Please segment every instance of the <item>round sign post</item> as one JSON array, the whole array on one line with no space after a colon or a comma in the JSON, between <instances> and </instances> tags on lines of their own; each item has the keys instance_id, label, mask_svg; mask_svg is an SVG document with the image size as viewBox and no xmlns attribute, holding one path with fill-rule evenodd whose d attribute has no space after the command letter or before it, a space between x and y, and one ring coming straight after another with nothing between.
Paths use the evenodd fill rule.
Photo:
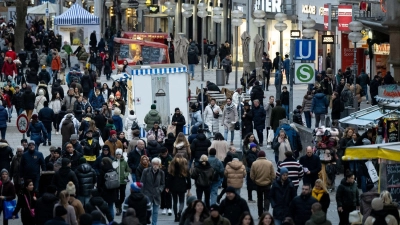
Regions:
<instances>
[{"instance_id":1,"label":"round sign post","mask_svg":"<svg viewBox=\"0 0 400 225\"><path fill-rule=\"evenodd\" d=\"M16 124L18 131L23 134L23 140L25 137L25 133L27 132L29 125L28 117L24 114L20 114L17 119Z\"/></svg>"}]
</instances>

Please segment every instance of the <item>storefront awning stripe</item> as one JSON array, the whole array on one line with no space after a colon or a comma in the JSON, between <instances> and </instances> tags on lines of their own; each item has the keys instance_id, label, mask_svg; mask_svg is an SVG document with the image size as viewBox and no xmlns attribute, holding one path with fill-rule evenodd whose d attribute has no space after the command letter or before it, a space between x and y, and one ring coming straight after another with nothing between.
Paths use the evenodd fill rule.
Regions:
<instances>
[{"instance_id":1,"label":"storefront awning stripe","mask_svg":"<svg viewBox=\"0 0 400 225\"><path fill-rule=\"evenodd\" d=\"M344 160L360 160L375 159L379 158L384 159L396 161L400 161L400 151L399 142L395 142L397 143L391 143L379 144L364 146L358 146L346 148L345 154L346 155L341 158Z\"/></svg>"},{"instance_id":2,"label":"storefront awning stripe","mask_svg":"<svg viewBox=\"0 0 400 225\"><path fill-rule=\"evenodd\" d=\"M174 67L164 68L140 69L133 69L131 72L131 74L136 76L143 75L151 75L170 74L183 73L187 72L187 70L186 66L181 66L183 67Z\"/></svg>"},{"instance_id":3,"label":"storefront awning stripe","mask_svg":"<svg viewBox=\"0 0 400 225\"><path fill-rule=\"evenodd\" d=\"M59 16L56 16L54 20L55 25L98 25L100 24L100 20L98 16L93 15L89 12L77 4L75 4L71 6L72 7Z\"/></svg>"}]
</instances>

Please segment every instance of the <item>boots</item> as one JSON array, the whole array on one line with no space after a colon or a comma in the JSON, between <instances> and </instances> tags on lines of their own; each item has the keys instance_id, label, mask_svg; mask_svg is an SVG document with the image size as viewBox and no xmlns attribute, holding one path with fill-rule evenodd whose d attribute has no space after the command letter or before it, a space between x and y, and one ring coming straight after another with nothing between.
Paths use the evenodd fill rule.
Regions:
<instances>
[{"instance_id":1,"label":"boots","mask_svg":"<svg viewBox=\"0 0 400 225\"><path fill-rule=\"evenodd\" d=\"M181 212L179 212L175 215L175 219L174 222L180 222L181 214Z\"/></svg>"},{"instance_id":2,"label":"boots","mask_svg":"<svg viewBox=\"0 0 400 225\"><path fill-rule=\"evenodd\" d=\"M120 216L122 213L122 212L121 208L116 208L116 216Z\"/></svg>"},{"instance_id":3,"label":"boots","mask_svg":"<svg viewBox=\"0 0 400 225\"><path fill-rule=\"evenodd\" d=\"M48 141L48 146L51 146L51 141Z\"/></svg>"}]
</instances>

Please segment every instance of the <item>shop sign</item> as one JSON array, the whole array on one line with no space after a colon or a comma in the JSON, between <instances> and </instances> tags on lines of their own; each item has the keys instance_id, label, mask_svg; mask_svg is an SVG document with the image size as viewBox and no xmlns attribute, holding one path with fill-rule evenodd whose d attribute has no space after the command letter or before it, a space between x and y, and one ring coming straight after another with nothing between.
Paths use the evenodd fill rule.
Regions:
<instances>
[{"instance_id":1,"label":"shop sign","mask_svg":"<svg viewBox=\"0 0 400 225\"><path fill-rule=\"evenodd\" d=\"M159 12L159 6L157 5L152 5L148 6L148 8L150 13L155 14Z\"/></svg>"},{"instance_id":2,"label":"shop sign","mask_svg":"<svg viewBox=\"0 0 400 225\"><path fill-rule=\"evenodd\" d=\"M329 2L328 4L324 4L324 9L323 13L324 19L324 30L326 31L330 31L331 29L331 5Z\"/></svg>"},{"instance_id":3,"label":"shop sign","mask_svg":"<svg viewBox=\"0 0 400 225\"><path fill-rule=\"evenodd\" d=\"M315 55L316 49L316 41L312 39L299 39L295 40L295 54L294 59L297 60L315 60L316 58L316 53Z\"/></svg>"},{"instance_id":4,"label":"shop sign","mask_svg":"<svg viewBox=\"0 0 400 225\"><path fill-rule=\"evenodd\" d=\"M302 13L305 14L314 14L315 16L316 12L316 6L308 5L302 5Z\"/></svg>"},{"instance_id":5,"label":"shop sign","mask_svg":"<svg viewBox=\"0 0 400 225\"><path fill-rule=\"evenodd\" d=\"M293 38L297 38L301 37L301 31L299 30L291 30L290 32L290 36Z\"/></svg>"},{"instance_id":6,"label":"shop sign","mask_svg":"<svg viewBox=\"0 0 400 225\"><path fill-rule=\"evenodd\" d=\"M374 44L373 46L374 54L379 55L389 55L390 51L390 44L388 43L384 43L382 44Z\"/></svg>"},{"instance_id":7,"label":"shop sign","mask_svg":"<svg viewBox=\"0 0 400 225\"><path fill-rule=\"evenodd\" d=\"M314 83L315 72L314 67L314 63L295 63L295 80L296 84L309 84Z\"/></svg>"},{"instance_id":8,"label":"shop sign","mask_svg":"<svg viewBox=\"0 0 400 225\"><path fill-rule=\"evenodd\" d=\"M322 35L322 44L334 44L334 35Z\"/></svg>"},{"instance_id":9,"label":"shop sign","mask_svg":"<svg viewBox=\"0 0 400 225\"><path fill-rule=\"evenodd\" d=\"M385 85L379 86L378 91L378 96L381 98L388 100L393 100L397 102L400 102L400 86L394 84L392 85Z\"/></svg>"},{"instance_id":10,"label":"shop sign","mask_svg":"<svg viewBox=\"0 0 400 225\"><path fill-rule=\"evenodd\" d=\"M352 22L352 5L339 5L338 8L338 30L341 31L350 31L349 27L349 23Z\"/></svg>"},{"instance_id":11,"label":"shop sign","mask_svg":"<svg viewBox=\"0 0 400 225\"><path fill-rule=\"evenodd\" d=\"M282 0L262 0L261 3L261 9L266 12L276 13L277 12L281 12L281 10Z\"/></svg>"}]
</instances>

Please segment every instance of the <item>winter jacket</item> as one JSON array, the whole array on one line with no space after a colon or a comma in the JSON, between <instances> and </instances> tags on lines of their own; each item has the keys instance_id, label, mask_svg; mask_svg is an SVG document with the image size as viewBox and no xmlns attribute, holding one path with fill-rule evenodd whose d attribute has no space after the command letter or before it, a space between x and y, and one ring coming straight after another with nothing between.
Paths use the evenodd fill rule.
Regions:
<instances>
[{"instance_id":1,"label":"winter jacket","mask_svg":"<svg viewBox=\"0 0 400 225\"><path fill-rule=\"evenodd\" d=\"M210 150L211 148L215 148L216 150L216 159L217 157L220 161L224 161L224 160L226 156L229 151L229 147L227 141L223 140L213 140L210 147L207 149Z\"/></svg>"},{"instance_id":2,"label":"winter jacket","mask_svg":"<svg viewBox=\"0 0 400 225\"><path fill-rule=\"evenodd\" d=\"M353 92L346 86L344 86L344 88L342 92L340 97L342 102L344 102L344 106L346 107L351 106L353 106Z\"/></svg>"},{"instance_id":3,"label":"winter jacket","mask_svg":"<svg viewBox=\"0 0 400 225\"><path fill-rule=\"evenodd\" d=\"M54 206L59 200L58 196L57 198L53 193L44 193L42 197L37 200L36 205L39 210L36 211L36 221L37 225L44 225L45 223L53 218L53 212Z\"/></svg>"},{"instance_id":4,"label":"winter jacket","mask_svg":"<svg viewBox=\"0 0 400 225\"><path fill-rule=\"evenodd\" d=\"M206 107L204 111L205 124L207 125L210 131L215 132L219 132L219 116L221 116L223 112L222 111L218 105L211 106L211 104L207 106ZM215 118L215 115L217 115L217 118Z\"/></svg>"},{"instance_id":5,"label":"winter jacket","mask_svg":"<svg viewBox=\"0 0 400 225\"><path fill-rule=\"evenodd\" d=\"M77 169L79 161L80 158L84 156L79 152L75 150L74 150L72 155L71 155L67 152L65 152L62 156L62 158L68 158L71 162L71 170L74 171Z\"/></svg>"},{"instance_id":6,"label":"winter jacket","mask_svg":"<svg viewBox=\"0 0 400 225\"><path fill-rule=\"evenodd\" d=\"M125 118L124 129L126 132L125 134L127 139L130 140L133 138L131 127L132 127L133 122L136 122L138 124L137 116L135 115L128 115L126 119Z\"/></svg>"},{"instance_id":7,"label":"winter jacket","mask_svg":"<svg viewBox=\"0 0 400 225\"><path fill-rule=\"evenodd\" d=\"M26 72L26 79L27 83L30 83L38 85L39 81L37 73L37 70L33 68L32 67L28 74L28 69Z\"/></svg>"},{"instance_id":8,"label":"winter jacket","mask_svg":"<svg viewBox=\"0 0 400 225\"><path fill-rule=\"evenodd\" d=\"M337 97L332 101L332 105L331 118L333 120L338 120L342 117L340 117L341 111L341 104L340 99L341 98Z\"/></svg>"},{"instance_id":9,"label":"winter jacket","mask_svg":"<svg viewBox=\"0 0 400 225\"><path fill-rule=\"evenodd\" d=\"M154 122L158 121L160 125L161 123L162 125L161 117L158 111L154 109L151 109L148 114L147 113L144 119L144 123L146 124L146 131L148 131L153 127L154 123Z\"/></svg>"},{"instance_id":10,"label":"winter jacket","mask_svg":"<svg viewBox=\"0 0 400 225\"><path fill-rule=\"evenodd\" d=\"M113 221L113 217L110 212L108 206L107 202L101 197L99 196L94 196L96 197L91 197L88 203L85 204L85 212L89 214L95 210L99 210L96 208L99 208L102 214L103 213L105 215L108 221Z\"/></svg>"},{"instance_id":11,"label":"winter jacket","mask_svg":"<svg viewBox=\"0 0 400 225\"><path fill-rule=\"evenodd\" d=\"M173 143L173 155L175 155L179 153L189 162L192 156L190 146L186 146L186 144L187 143L183 142L176 143L178 144Z\"/></svg>"},{"instance_id":12,"label":"winter jacket","mask_svg":"<svg viewBox=\"0 0 400 225\"><path fill-rule=\"evenodd\" d=\"M239 197L241 196L236 194L233 200L228 200L230 199L226 198L221 202L219 211L220 215L226 218L230 221L231 224L236 224L239 220L239 219L243 212L250 212L250 210L246 202L243 198Z\"/></svg>"},{"instance_id":13,"label":"winter jacket","mask_svg":"<svg viewBox=\"0 0 400 225\"><path fill-rule=\"evenodd\" d=\"M68 112L68 110L75 110L74 105L75 107L75 102L77 101L75 96L73 95L68 95L63 99L62 104L66 106Z\"/></svg>"},{"instance_id":14,"label":"winter jacket","mask_svg":"<svg viewBox=\"0 0 400 225\"><path fill-rule=\"evenodd\" d=\"M294 187L295 186L299 186L300 179L304 176L304 173L302 165L299 163L293 158L286 158L277 166L277 170L276 173L277 177L280 177L280 172L281 168L285 167L288 171L288 176L291 181L292 181Z\"/></svg>"},{"instance_id":15,"label":"winter jacket","mask_svg":"<svg viewBox=\"0 0 400 225\"><path fill-rule=\"evenodd\" d=\"M312 212L311 211L311 207L314 203L318 202L315 198L310 195L312 194L307 194L309 195L302 195L295 197L292 201L290 205L290 217L292 218L296 225L304 225L311 217Z\"/></svg>"},{"instance_id":16,"label":"winter jacket","mask_svg":"<svg viewBox=\"0 0 400 225\"><path fill-rule=\"evenodd\" d=\"M269 197L271 204L272 209L273 207L273 217L279 220L283 220L290 215L290 207L289 209L290 204L297 194L293 184L290 179L287 179L282 185L282 181L280 176L275 180L274 180L270 190Z\"/></svg>"},{"instance_id":17,"label":"winter jacket","mask_svg":"<svg viewBox=\"0 0 400 225\"><path fill-rule=\"evenodd\" d=\"M79 190L77 190L76 195L80 197L89 197L90 195L90 191L93 189L97 179L95 170L91 167L91 165L87 163L82 163L84 164L79 165L75 171L76 177L78 181L79 185Z\"/></svg>"},{"instance_id":18,"label":"winter jacket","mask_svg":"<svg viewBox=\"0 0 400 225\"><path fill-rule=\"evenodd\" d=\"M327 99L325 94L321 93L316 93L318 94L315 94L312 101L311 112L317 114L326 114L328 110L328 107L329 103Z\"/></svg>"},{"instance_id":19,"label":"winter jacket","mask_svg":"<svg viewBox=\"0 0 400 225\"><path fill-rule=\"evenodd\" d=\"M242 124L242 134L246 134L254 132L253 131L253 113L252 109L245 110L243 106L241 105L240 104L241 110L241 115L240 115L242 119L241 126ZM268 121L268 127L269 125L269 120L268 115L267 113L266 118L264 118L264 121ZM246 114L243 118L243 116L246 111ZM258 119L260 119L259 117Z\"/></svg>"},{"instance_id":20,"label":"winter jacket","mask_svg":"<svg viewBox=\"0 0 400 225\"><path fill-rule=\"evenodd\" d=\"M264 94L264 92L261 85L257 85L255 86L251 89L251 93L250 94L251 100L252 102L257 99L258 100L259 100L261 106L263 104Z\"/></svg>"},{"instance_id":21,"label":"winter jacket","mask_svg":"<svg viewBox=\"0 0 400 225\"><path fill-rule=\"evenodd\" d=\"M346 178L343 178L340 184L337 189L336 193L336 197L337 207L341 207L345 206L349 207L360 206L359 192L357 187L357 183L355 182L351 184L347 182L346 183Z\"/></svg>"},{"instance_id":22,"label":"winter jacket","mask_svg":"<svg viewBox=\"0 0 400 225\"><path fill-rule=\"evenodd\" d=\"M140 163L140 158L144 155L148 155L146 149L142 150L143 151L138 151L135 145L134 149L131 150L128 155L128 164L131 170L131 173L134 174L136 173L136 170Z\"/></svg>"},{"instance_id":23,"label":"winter jacket","mask_svg":"<svg viewBox=\"0 0 400 225\"><path fill-rule=\"evenodd\" d=\"M210 165L216 172L217 175L218 173L219 178L223 178L224 176L224 166L220 160L214 156L210 155L208 158L208 161ZM214 174L215 176L215 173Z\"/></svg>"},{"instance_id":24,"label":"winter jacket","mask_svg":"<svg viewBox=\"0 0 400 225\"><path fill-rule=\"evenodd\" d=\"M54 113L53 109L52 109L48 107L44 107L39 111L38 116L39 119L44 125L49 132L51 131L51 124L54 120Z\"/></svg>"},{"instance_id":25,"label":"winter jacket","mask_svg":"<svg viewBox=\"0 0 400 225\"><path fill-rule=\"evenodd\" d=\"M62 123L62 127L60 128L62 137L62 143L65 143L69 141L71 136L71 135L76 133L75 127L73 121L70 119L65 119Z\"/></svg>"},{"instance_id":26,"label":"winter jacket","mask_svg":"<svg viewBox=\"0 0 400 225\"><path fill-rule=\"evenodd\" d=\"M28 150L28 151L23 154L21 159L20 176L22 178L27 178L31 179L34 178L38 178L40 175L40 169L42 169L42 171L46 171L46 166L44 160L43 154L41 152Z\"/></svg>"},{"instance_id":27,"label":"winter jacket","mask_svg":"<svg viewBox=\"0 0 400 225\"><path fill-rule=\"evenodd\" d=\"M227 185L230 186L235 187L233 188L238 189L242 188L243 184L243 177L244 179L246 175L246 171L245 167L241 161L235 160L237 161L234 161L230 162L226 165L224 174L227 179Z\"/></svg>"},{"instance_id":28,"label":"winter jacket","mask_svg":"<svg viewBox=\"0 0 400 225\"><path fill-rule=\"evenodd\" d=\"M305 112L307 112L311 111L313 97L312 95L308 95L304 97L303 99L302 106L302 110Z\"/></svg>"},{"instance_id":29,"label":"winter jacket","mask_svg":"<svg viewBox=\"0 0 400 225\"><path fill-rule=\"evenodd\" d=\"M7 110L3 107L5 106L0 105L0 128L7 128L8 116L8 114Z\"/></svg>"},{"instance_id":30,"label":"winter jacket","mask_svg":"<svg viewBox=\"0 0 400 225\"><path fill-rule=\"evenodd\" d=\"M224 129L227 130L233 131L235 126L235 123L232 122L238 122L238 113L237 109L235 105L231 103L231 104L229 107L226 103L222 116L222 122L224 126Z\"/></svg>"},{"instance_id":31,"label":"winter jacket","mask_svg":"<svg viewBox=\"0 0 400 225\"><path fill-rule=\"evenodd\" d=\"M363 193L360 196L360 211L363 216L362 224L363 223L364 225L366 218L370 215L372 211L372 207L371 204L373 199L375 198L379 198L380 196L381 195L377 192L371 190L371 191Z\"/></svg>"},{"instance_id":32,"label":"winter jacket","mask_svg":"<svg viewBox=\"0 0 400 225\"><path fill-rule=\"evenodd\" d=\"M260 105L257 107L253 106L252 108L252 112L254 125L254 129L258 130L262 130L265 129L265 123L266 113L262 105Z\"/></svg>"},{"instance_id":33,"label":"winter jacket","mask_svg":"<svg viewBox=\"0 0 400 225\"><path fill-rule=\"evenodd\" d=\"M101 147L98 141L94 138L92 138L91 142L93 143L89 144L89 140L87 139L82 140L80 145L82 146L82 154L85 156L93 156L97 157L99 156ZM77 150L76 148L75 150ZM89 159L88 161L90 161Z\"/></svg>"},{"instance_id":34,"label":"winter jacket","mask_svg":"<svg viewBox=\"0 0 400 225\"><path fill-rule=\"evenodd\" d=\"M47 100L46 97L45 97L43 92L39 92L39 94L35 99L35 108L38 113L44 106L44 102L48 101Z\"/></svg>"},{"instance_id":35,"label":"winter jacket","mask_svg":"<svg viewBox=\"0 0 400 225\"><path fill-rule=\"evenodd\" d=\"M9 177L6 181L2 181L4 180L0 179L0 196L4 196L4 199L0 199L0 210L4 209L3 208L3 202L5 201L9 201L15 199L16 197L15 189L13 184L10 179Z\"/></svg>"},{"instance_id":36,"label":"winter jacket","mask_svg":"<svg viewBox=\"0 0 400 225\"><path fill-rule=\"evenodd\" d=\"M37 201L33 200L34 194L33 192L29 192L25 190L23 190L23 192L18 195L18 199L16 207L14 210L13 215L16 216L21 210L21 220L22 224L36 224L33 222L31 221L35 221L35 217L32 217L29 208L32 209L36 209L36 202ZM29 202L29 206L28 208L28 204Z\"/></svg>"},{"instance_id":37,"label":"winter jacket","mask_svg":"<svg viewBox=\"0 0 400 225\"><path fill-rule=\"evenodd\" d=\"M22 109L24 107L23 103L24 105L23 98L23 94L20 90L19 92L14 94L12 98L12 103L15 107L18 111L18 109Z\"/></svg>"},{"instance_id":38,"label":"winter jacket","mask_svg":"<svg viewBox=\"0 0 400 225\"><path fill-rule=\"evenodd\" d=\"M220 214L219 217L219 218L217 222L215 224L212 218L210 217L204 220L203 225L212 225L216 224L221 225L231 225L230 221L226 218L221 216Z\"/></svg>"},{"instance_id":39,"label":"winter jacket","mask_svg":"<svg viewBox=\"0 0 400 225\"><path fill-rule=\"evenodd\" d=\"M158 156L161 152L162 146L155 140L151 140L147 142L147 151L149 155L150 159L152 159L156 157L158 157Z\"/></svg>"},{"instance_id":40,"label":"winter jacket","mask_svg":"<svg viewBox=\"0 0 400 225\"><path fill-rule=\"evenodd\" d=\"M110 149L110 155L114 157L115 157L115 153L117 148L123 149L123 145L121 141L120 140L112 141L110 139L106 141L105 141L104 145L107 145Z\"/></svg>"},{"instance_id":41,"label":"winter jacket","mask_svg":"<svg viewBox=\"0 0 400 225\"><path fill-rule=\"evenodd\" d=\"M81 79L81 82L80 82L84 91L84 92L88 92L93 89L93 82L90 76L88 75L83 75Z\"/></svg>"},{"instance_id":42,"label":"winter jacket","mask_svg":"<svg viewBox=\"0 0 400 225\"><path fill-rule=\"evenodd\" d=\"M174 135L178 135L181 131L183 134L183 128L186 123L184 116L182 114L176 115L178 114L174 114L172 117L172 122L177 122L176 127L176 134Z\"/></svg>"},{"instance_id":43,"label":"winter jacket","mask_svg":"<svg viewBox=\"0 0 400 225\"><path fill-rule=\"evenodd\" d=\"M163 142L165 135L163 131L160 127L156 130L152 127L149 131L147 131L146 137L150 136L151 135L155 136L156 141L160 143Z\"/></svg>"},{"instance_id":44,"label":"winter jacket","mask_svg":"<svg viewBox=\"0 0 400 225\"><path fill-rule=\"evenodd\" d=\"M326 213L325 213L322 211L318 211L312 214L310 219L304 224L307 225L332 225L332 223L328 220L326 218Z\"/></svg>"},{"instance_id":45,"label":"winter jacket","mask_svg":"<svg viewBox=\"0 0 400 225\"><path fill-rule=\"evenodd\" d=\"M182 176L181 174L177 175L173 175L169 174L167 175L166 184L166 188L168 188L171 192L178 193L184 193L191 189L191 180L189 172L186 177Z\"/></svg>"},{"instance_id":46,"label":"winter jacket","mask_svg":"<svg viewBox=\"0 0 400 225\"><path fill-rule=\"evenodd\" d=\"M111 166L113 165L105 166L107 165L102 165L99 171L100 173L98 177L97 178L97 187L100 193L102 198L109 204L114 203L117 201L118 197L118 191L119 187L112 189L108 189L105 184L106 180L105 179L105 174L109 172L115 171L115 169Z\"/></svg>"},{"instance_id":47,"label":"winter jacket","mask_svg":"<svg viewBox=\"0 0 400 225\"><path fill-rule=\"evenodd\" d=\"M296 109L293 112L293 122L298 124L300 125L304 125L302 119L302 114L300 110Z\"/></svg>"},{"instance_id":48,"label":"winter jacket","mask_svg":"<svg viewBox=\"0 0 400 225\"><path fill-rule=\"evenodd\" d=\"M29 126L27 133L27 136L31 138L30 139L35 141L36 144L40 144L41 143L48 138L47 137L48 134L46 129L41 121L39 121L35 123L30 123Z\"/></svg>"},{"instance_id":49,"label":"winter jacket","mask_svg":"<svg viewBox=\"0 0 400 225\"><path fill-rule=\"evenodd\" d=\"M46 69L42 69L40 73L39 71L38 77L39 81L44 81L46 85L50 82L50 74L48 73Z\"/></svg>"},{"instance_id":50,"label":"winter jacket","mask_svg":"<svg viewBox=\"0 0 400 225\"><path fill-rule=\"evenodd\" d=\"M40 65L46 65L47 63L46 64L47 55L43 53L42 52L39 56L39 61Z\"/></svg>"},{"instance_id":51,"label":"winter jacket","mask_svg":"<svg viewBox=\"0 0 400 225\"><path fill-rule=\"evenodd\" d=\"M124 200L123 207L124 214L128 208L132 208L134 209L139 220L140 224L147 224L147 214L149 211L149 206L151 209L151 203L147 197L143 194L139 192L131 192L131 194Z\"/></svg>"},{"instance_id":52,"label":"winter jacket","mask_svg":"<svg viewBox=\"0 0 400 225\"><path fill-rule=\"evenodd\" d=\"M273 167L272 162L268 160L264 157L258 157L256 161L252 163L251 169L250 172L250 177L254 182L256 185L261 186L269 186L275 178L276 176L275 171Z\"/></svg>"},{"instance_id":53,"label":"winter jacket","mask_svg":"<svg viewBox=\"0 0 400 225\"><path fill-rule=\"evenodd\" d=\"M103 95L99 94L100 95L94 94L94 96L93 94L89 100L90 104L92 105L93 109L99 109L103 106L102 105L105 101L103 97Z\"/></svg>"},{"instance_id":54,"label":"winter jacket","mask_svg":"<svg viewBox=\"0 0 400 225\"><path fill-rule=\"evenodd\" d=\"M193 126L198 126L202 125L203 121L201 113L201 110L199 110L197 111L192 113L192 117L191 124Z\"/></svg>"},{"instance_id":55,"label":"winter jacket","mask_svg":"<svg viewBox=\"0 0 400 225\"><path fill-rule=\"evenodd\" d=\"M112 160L117 163L118 167L117 166L116 170L119 176L119 180L120 184L125 184L126 186L127 182L126 181L129 175L131 170L130 169L128 165L127 161L125 161L124 157L120 157L122 158L120 160L116 159Z\"/></svg>"},{"instance_id":56,"label":"winter jacket","mask_svg":"<svg viewBox=\"0 0 400 225\"><path fill-rule=\"evenodd\" d=\"M305 174L303 180L303 182L307 183L314 184L315 182L318 178L318 174L321 170L321 164L319 156L313 155L310 157L309 157L306 155L305 155L300 158L299 162L303 167L307 168L310 172L310 174Z\"/></svg>"},{"instance_id":57,"label":"winter jacket","mask_svg":"<svg viewBox=\"0 0 400 225\"><path fill-rule=\"evenodd\" d=\"M143 172L141 180L142 184L143 182L142 193L148 197L150 201L157 205L161 205L161 192L164 190L165 186L165 177L164 173L160 168L155 174L152 170L152 168L146 168Z\"/></svg>"},{"instance_id":58,"label":"winter jacket","mask_svg":"<svg viewBox=\"0 0 400 225\"><path fill-rule=\"evenodd\" d=\"M55 174L52 181L52 185L55 185L57 188L58 193L59 193L63 190L65 190L67 185L69 181L73 182L77 191L78 194L79 190L79 183L76 174L68 167L61 167Z\"/></svg>"},{"instance_id":59,"label":"winter jacket","mask_svg":"<svg viewBox=\"0 0 400 225\"><path fill-rule=\"evenodd\" d=\"M16 65L12 60L11 63L7 61L4 62L2 69L2 74L3 72L5 76L9 76L9 75L13 77L14 74L17 74L17 70Z\"/></svg>"},{"instance_id":60,"label":"winter jacket","mask_svg":"<svg viewBox=\"0 0 400 225\"><path fill-rule=\"evenodd\" d=\"M193 43L190 43L190 45L188 49L188 64L198 64L199 62L198 57L199 53L199 49L197 47L195 42L191 42Z\"/></svg>"},{"instance_id":61,"label":"winter jacket","mask_svg":"<svg viewBox=\"0 0 400 225\"><path fill-rule=\"evenodd\" d=\"M327 213L327 209L329 208L330 202L330 198L329 193L328 193L324 191L323 191L322 195L319 201L319 202L322 206L322 211L326 213ZM312 195L315 192L318 197L318 192L315 188L313 189L312 190Z\"/></svg>"},{"instance_id":62,"label":"winter jacket","mask_svg":"<svg viewBox=\"0 0 400 225\"><path fill-rule=\"evenodd\" d=\"M112 117L112 118L114 122L115 127L117 132L118 133L123 131L123 124L122 119L120 115L115 115L115 113Z\"/></svg>"},{"instance_id":63,"label":"winter jacket","mask_svg":"<svg viewBox=\"0 0 400 225\"><path fill-rule=\"evenodd\" d=\"M279 121L282 119L286 118L286 113L285 109L281 106L276 105L272 110L270 120L270 124L274 132L279 126Z\"/></svg>"},{"instance_id":64,"label":"winter jacket","mask_svg":"<svg viewBox=\"0 0 400 225\"><path fill-rule=\"evenodd\" d=\"M27 110L33 110L35 108L35 104L34 106L36 96L35 95L32 91L31 88L28 87L26 91L24 92L22 96L24 105L24 109Z\"/></svg>"},{"instance_id":65,"label":"winter jacket","mask_svg":"<svg viewBox=\"0 0 400 225\"><path fill-rule=\"evenodd\" d=\"M211 184L213 180L214 169L210 166L209 162L205 162L205 164L201 163L200 163L193 168L191 170L191 178L195 180L195 183L196 187L202 187L202 188L206 187L210 187Z\"/></svg>"},{"instance_id":66,"label":"winter jacket","mask_svg":"<svg viewBox=\"0 0 400 225\"><path fill-rule=\"evenodd\" d=\"M211 145L211 144L210 140L203 134L201 133L197 135L196 140L195 138L190 146L192 158L193 159L197 162L200 160L201 155L208 155L208 149Z\"/></svg>"},{"instance_id":67,"label":"winter jacket","mask_svg":"<svg viewBox=\"0 0 400 225\"><path fill-rule=\"evenodd\" d=\"M55 95L56 92L59 93L60 97L60 99L64 99L64 91L63 89L58 82L54 82L53 86L51 91L52 95Z\"/></svg>"},{"instance_id":68,"label":"winter jacket","mask_svg":"<svg viewBox=\"0 0 400 225\"><path fill-rule=\"evenodd\" d=\"M14 155L13 154L13 149L6 143L0 142L0 167L1 169L5 169L8 171L10 171L10 166L12 159ZM1 194L0 196L2 196Z\"/></svg>"}]
</instances>

